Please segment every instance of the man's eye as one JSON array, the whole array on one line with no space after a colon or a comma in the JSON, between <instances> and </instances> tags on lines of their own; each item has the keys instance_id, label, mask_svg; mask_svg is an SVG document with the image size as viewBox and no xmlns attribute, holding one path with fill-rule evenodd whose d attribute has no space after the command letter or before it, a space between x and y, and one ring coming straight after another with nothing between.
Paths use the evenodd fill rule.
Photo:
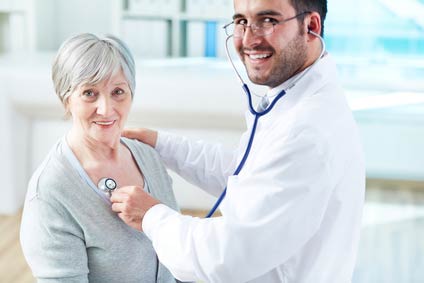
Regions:
<instances>
[{"instance_id":1,"label":"man's eye","mask_svg":"<svg viewBox=\"0 0 424 283\"><path fill-rule=\"evenodd\" d=\"M271 18L264 18L263 20L262 18L262 23L269 23L276 24L279 22L275 19Z\"/></svg>"},{"instance_id":2,"label":"man's eye","mask_svg":"<svg viewBox=\"0 0 424 283\"><path fill-rule=\"evenodd\" d=\"M236 24L243 25L247 25L247 20L243 19L238 19L233 22Z\"/></svg>"}]
</instances>

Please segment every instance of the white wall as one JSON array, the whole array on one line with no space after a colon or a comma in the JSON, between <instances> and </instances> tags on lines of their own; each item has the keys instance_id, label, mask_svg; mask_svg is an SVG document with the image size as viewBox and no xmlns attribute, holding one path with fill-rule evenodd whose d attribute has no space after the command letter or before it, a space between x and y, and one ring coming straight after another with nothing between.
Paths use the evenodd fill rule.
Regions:
<instances>
[{"instance_id":1,"label":"white wall","mask_svg":"<svg viewBox=\"0 0 424 283\"><path fill-rule=\"evenodd\" d=\"M32 18L34 22L33 32L35 32L35 45L37 51L56 50L64 40L70 36L78 33L87 32L98 34L102 34L113 33L115 26L115 10L117 0L91 0L87 1L83 0L31 0L34 6Z\"/></svg>"},{"instance_id":2,"label":"white wall","mask_svg":"<svg viewBox=\"0 0 424 283\"><path fill-rule=\"evenodd\" d=\"M0 128L2 132L0 146L0 155L1 159L0 166L0 179L2 180L0 204L0 215L2 212L10 213L15 212L23 200L28 179L27 177L31 169L27 161L30 147L29 141L30 123L28 117L19 114L11 107L7 96L3 94L0 97ZM4 82L0 84L1 89L8 89L8 85Z\"/></svg>"},{"instance_id":3,"label":"white wall","mask_svg":"<svg viewBox=\"0 0 424 283\"><path fill-rule=\"evenodd\" d=\"M366 160L367 176L371 178L417 180L424 181L424 116L422 115L424 107L422 104L417 106L414 112L414 106L393 107L388 109L359 112L355 115L360 127L365 152Z\"/></svg>"},{"instance_id":4,"label":"white wall","mask_svg":"<svg viewBox=\"0 0 424 283\"><path fill-rule=\"evenodd\" d=\"M58 47L58 31L57 27L62 23L54 21L57 19L56 15L56 11L58 3L62 1L50 0L34 0L32 12L31 19L34 23L31 32L33 37L34 45L35 50L51 50Z\"/></svg>"}]
</instances>

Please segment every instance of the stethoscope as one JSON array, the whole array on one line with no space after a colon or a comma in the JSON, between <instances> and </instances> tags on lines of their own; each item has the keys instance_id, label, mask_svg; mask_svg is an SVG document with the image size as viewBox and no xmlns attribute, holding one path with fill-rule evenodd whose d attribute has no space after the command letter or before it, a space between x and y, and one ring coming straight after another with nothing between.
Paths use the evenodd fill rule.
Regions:
<instances>
[{"instance_id":1,"label":"stethoscope","mask_svg":"<svg viewBox=\"0 0 424 283\"><path fill-rule=\"evenodd\" d=\"M111 178L107 177L103 177L105 178L101 178L98 183L97 186L100 190L108 194L109 196L110 197L113 191L117 188L117 184L115 180Z\"/></svg>"},{"instance_id":2,"label":"stethoscope","mask_svg":"<svg viewBox=\"0 0 424 283\"><path fill-rule=\"evenodd\" d=\"M307 70L302 73L287 87L280 92L273 100L268 107L261 111L255 110L253 106L251 93L248 87L237 70L233 61L229 53L228 44L229 40L233 35L228 36L225 42L225 49L227 57L230 62L235 73L241 83L243 90L247 96L248 100L249 109L251 113L255 116L253 124L248 143L242 158L232 176L238 175L244 166L247 159L249 155L253 142L256 131L257 124L260 117L265 115L270 112L279 99L285 95L287 91L296 85L298 81L304 77L317 63L323 56L326 50L324 39L318 34L308 29L308 33L309 33L317 37L321 41L322 49L320 55L311 65ZM226 186L223 191L208 214L204 217L210 218L215 212L225 197L227 189Z\"/></svg>"}]
</instances>

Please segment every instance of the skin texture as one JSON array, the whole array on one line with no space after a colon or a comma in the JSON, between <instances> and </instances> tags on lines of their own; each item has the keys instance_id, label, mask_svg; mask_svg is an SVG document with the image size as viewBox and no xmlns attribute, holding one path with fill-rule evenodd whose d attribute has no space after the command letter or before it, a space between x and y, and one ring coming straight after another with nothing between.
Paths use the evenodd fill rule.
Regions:
<instances>
[{"instance_id":1,"label":"skin texture","mask_svg":"<svg viewBox=\"0 0 424 283\"><path fill-rule=\"evenodd\" d=\"M130 88L121 70L107 80L103 81L96 85L82 85L78 86L68 99L66 107L71 114L73 125L68 138L71 140L78 140L89 147L92 144L101 144L107 147L116 148L119 146L119 140L130 110L132 102Z\"/></svg>"},{"instance_id":2,"label":"skin texture","mask_svg":"<svg viewBox=\"0 0 424 283\"><path fill-rule=\"evenodd\" d=\"M113 178L120 185L119 193L114 194L114 199L120 202L113 204L113 208L124 221L134 228L140 230L139 225L145 212L141 209L134 206L134 203L139 202L140 194L143 190L143 178L128 149L120 142L121 134L124 128L132 103L131 92L123 72L119 71L108 79L94 85L79 85L67 100L66 109L71 115L73 124L67 138L69 145L87 173L94 182L105 176ZM160 203L152 198L151 205ZM131 210L132 214L126 213Z\"/></svg>"},{"instance_id":3,"label":"skin texture","mask_svg":"<svg viewBox=\"0 0 424 283\"><path fill-rule=\"evenodd\" d=\"M297 18L274 26L274 33L263 36L257 36L252 32L250 28L246 28L245 33L243 38L234 38L234 46L246 68L250 80L254 83L271 87L276 87L291 77L300 72L310 65L313 60L308 54L308 42L307 25L299 22ZM253 23L264 21L275 22L273 23L281 22L296 15L295 9L289 4L288 0L283 1L279 0L234 0L235 14L233 18L236 24L244 24L249 26Z\"/></svg>"},{"instance_id":4,"label":"skin texture","mask_svg":"<svg viewBox=\"0 0 424 283\"><path fill-rule=\"evenodd\" d=\"M295 19L274 26L274 33L264 36L257 36L247 27L243 38L234 38L234 45L240 57L246 68L249 77L252 82L274 88L311 65L319 57L321 50L321 44L318 38L308 33L308 29L320 35L321 30L320 15L314 11L305 15L301 22ZM235 13L233 18L236 23L242 23L248 26L259 21L275 21L280 22L296 15L295 9L291 5L288 0L234 0ZM142 231L142 223L144 215L150 208L159 203L144 191L138 190L133 190L133 194L119 195L120 189L112 194L113 209L130 226ZM127 129L122 134L127 137L137 139L154 147L157 140L157 132L146 129Z\"/></svg>"}]
</instances>

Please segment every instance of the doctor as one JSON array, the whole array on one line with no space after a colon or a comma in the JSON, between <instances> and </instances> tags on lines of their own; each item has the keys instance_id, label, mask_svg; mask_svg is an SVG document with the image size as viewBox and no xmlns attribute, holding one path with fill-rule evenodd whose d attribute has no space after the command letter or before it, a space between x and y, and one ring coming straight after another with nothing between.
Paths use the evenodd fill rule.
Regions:
<instances>
[{"instance_id":1,"label":"doctor","mask_svg":"<svg viewBox=\"0 0 424 283\"><path fill-rule=\"evenodd\" d=\"M363 154L357 128L337 78L336 67L330 55L325 53L315 66L310 67L320 56L322 46L318 37L307 31L322 34L327 5L325 0L234 0L233 33L234 44L252 82L270 87L267 95L272 102L282 90L288 90L275 104L272 110L258 120L256 134L248 158L238 176L233 175L236 167L243 157L255 117L251 112L246 112L247 130L241 138L238 148L231 152L226 152L218 145L195 142L170 134L143 129L128 131L126 135L146 142L157 150L168 167L213 195L219 196L226 186L226 195L220 207L223 216L204 219L183 216L142 191L139 187L131 186L121 188L112 194L113 210L129 225L144 232L151 240L160 260L181 281L193 281L233 283L241 282L342 283L351 282L358 247L365 183Z\"/></svg>"}]
</instances>

